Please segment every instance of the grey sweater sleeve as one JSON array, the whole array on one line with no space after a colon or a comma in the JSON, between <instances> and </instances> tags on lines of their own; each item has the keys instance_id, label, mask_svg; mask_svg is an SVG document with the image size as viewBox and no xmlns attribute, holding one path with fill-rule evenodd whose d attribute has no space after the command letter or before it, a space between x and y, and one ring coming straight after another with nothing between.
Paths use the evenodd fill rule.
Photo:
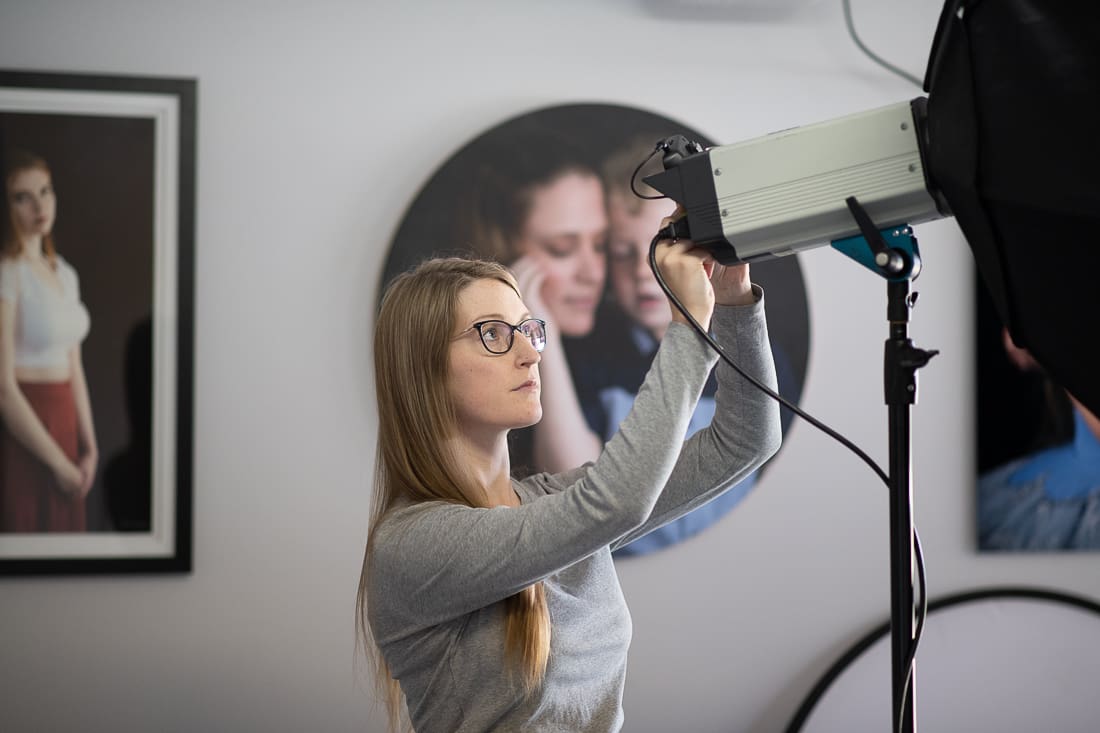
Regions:
<instances>
[{"instance_id":1,"label":"grey sweater sleeve","mask_svg":"<svg viewBox=\"0 0 1100 733\"><path fill-rule=\"evenodd\" d=\"M674 322L668 330L629 416L595 462L563 474L531 476L520 487L524 500L520 508L473 508L440 502L423 503L395 508L377 527L372 554L370 608L371 624L384 637L388 620L405 633L449 620L497 602L613 543L620 542L672 519L729 485L729 481L754 469L778 448L778 410L771 411L750 391L738 386L739 375L720 372L719 413L710 427L683 443L688 422L716 356L690 328ZM774 385L762 301L750 306L715 309L715 332L750 369Z\"/></svg>"},{"instance_id":2,"label":"grey sweater sleeve","mask_svg":"<svg viewBox=\"0 0 1100 733\"><path fill-rule=\"evenodd\" d=\"M731 487L757 468L777 451L781 440L779 404L746 380L724 361L720 361L717 368L716 411L710 427L698 432L687 441L656 505L644 524L612 543L612 549L625 545L699 507ZM717 307L712 323L714 337L736 365L775 391L779 389L763 311L762 291L759 298L753 306Z\"/></svg>"}]
</instances>

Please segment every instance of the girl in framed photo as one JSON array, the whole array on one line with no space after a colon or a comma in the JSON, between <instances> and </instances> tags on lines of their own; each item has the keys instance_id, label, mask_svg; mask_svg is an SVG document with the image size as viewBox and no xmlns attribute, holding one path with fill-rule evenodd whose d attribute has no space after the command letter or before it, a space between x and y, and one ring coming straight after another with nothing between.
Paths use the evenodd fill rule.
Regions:
<instances>
[{"instance_id":1,"label":"girl in framed photo","mask_svg":"<svg viewBox=\"0 0 1100 733\"><path fill-rule=\"evenodd\" d=\"M95 478L98 455L92 412L79 346L90 329L90 316L80 297L77 272L58 254L52 234L57 212L57 201L48 164L40 156L18 150L5 153L3 225L0 235L0 489L0 532L82 532L86 530L85 500Z\"/></svg>"}]
</instances>

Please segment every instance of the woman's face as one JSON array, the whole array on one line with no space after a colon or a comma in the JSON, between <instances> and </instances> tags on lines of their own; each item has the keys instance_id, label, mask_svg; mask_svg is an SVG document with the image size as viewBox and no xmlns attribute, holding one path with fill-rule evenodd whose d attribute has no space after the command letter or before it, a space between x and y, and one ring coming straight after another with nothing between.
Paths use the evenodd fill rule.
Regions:
<instances>
[{"instance_id":1,"label":"woman's face","mask_svg":"<svg viewBox=\"0 0 1100 733\"><path fill-rule=\"evenodd\" d=\"M603 290L606 266L605 255L608 228L602 184L596 176L587 173L571 172L560 176L549 183L535 188L532 194L529 213L522 227L517 243L517 254L529 256L540 269L545 279L540 293L554 327L566 336L583 336L592 330L597 306Z\"/></svg>"},{"instance_id":2,"label":"woman's face","mask_svg":"<svg viewBox=\"0 0 1100 733\"><path fill-rule=\"evenodd\" d=\"M454 405L460 434L474 439L485 434L490 438L502 431L532 425L542 419L541 386L538 366L540 356L529 339L519 332L515 332L511 350L502 354L490 353L483 344L474 323L489 320L499 320L515 326L531 316L515 290L499 280L485 279L470 284L460 294L449 358L448 390Z\"/></svg>"},{"instance_id":3,"label":"woman's face","mask_svg":"<svg viewBox=\"0 0 1100 733\"><path fill-rule=\"evenodd\" d=\"M56 201L49 173L41 168L31 168L17 171L7 179L7 197L12 221L16 235L22 239L45 236L52 230L56 212Z\"/></svg>"}]
</instances>

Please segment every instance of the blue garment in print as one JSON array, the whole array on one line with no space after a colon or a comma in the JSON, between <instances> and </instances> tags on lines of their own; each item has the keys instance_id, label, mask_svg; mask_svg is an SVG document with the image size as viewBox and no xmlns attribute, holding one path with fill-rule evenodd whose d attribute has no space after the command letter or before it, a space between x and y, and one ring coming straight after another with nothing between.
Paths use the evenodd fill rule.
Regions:
<instances>
[{"instance_id":1,"label":"blue garment in print","mask_svg":"<svg viewBox=\"0 0 1100 733\"><path fill-rule=\"evenodd\" d=\"M984 550L1031 550L1100 549L1100 441L1089 429L1082 415L1074 410L1074 437L1071 442L1041 451L988 472L980 478L978 487L979 547Z\"/></svg>"}]
</instances>

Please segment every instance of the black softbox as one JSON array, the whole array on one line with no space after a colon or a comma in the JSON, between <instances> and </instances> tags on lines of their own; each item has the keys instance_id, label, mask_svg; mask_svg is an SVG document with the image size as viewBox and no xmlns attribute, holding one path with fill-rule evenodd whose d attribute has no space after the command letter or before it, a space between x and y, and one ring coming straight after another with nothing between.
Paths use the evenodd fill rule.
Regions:
<instances>
[{"instance_id":1,"label":"black softbox","mask_svg":"<svg viewBox=\"0 0 1100 733\"><path fill-rule=\"evenodd\" d=\"M1028 348L1050 375L1096 414L1100 414L1099 288L1096 281L1100 264L1100 12L1093 0L948 0L943 10L931 52L924 88L929 95L925 162L933 185L941 190L968 241L997 310L1018 345Z\"/></svg>"}]
</instances>

